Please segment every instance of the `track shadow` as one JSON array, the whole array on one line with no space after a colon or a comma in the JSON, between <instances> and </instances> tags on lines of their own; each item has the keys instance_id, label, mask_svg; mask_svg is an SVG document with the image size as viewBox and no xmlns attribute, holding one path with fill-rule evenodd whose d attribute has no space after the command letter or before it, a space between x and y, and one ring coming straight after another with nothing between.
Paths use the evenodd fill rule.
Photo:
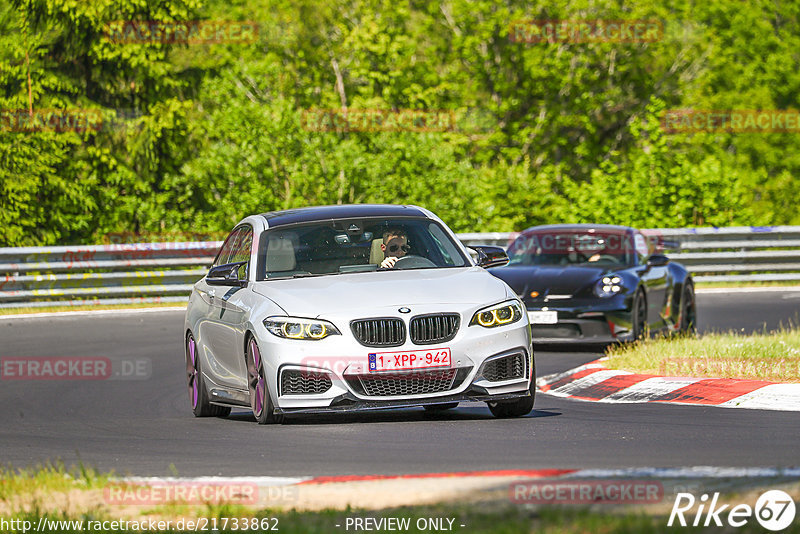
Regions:
<instances>
[{"instance_id":1,"label":"track shadow","mask_svg":"<svg viewBox=\"0 0 800 534\"><path fill-rule=\"evenodd\" d=\"M485 406L474 406L467 405L441 412L429 412L421 408L409 408L389 409L355 413L309 414L300 414L287 417L283 424L292 426L313 425L383 423L391 422L406 423L439 421L466 422L473 421L502 420L494 417ZM232 413L225 419L229 421L253 424L255 419L250 411L237 411ZM517 419L527 419L560 416L562 412L550 410L540 410L534 409L529 415Z\"/></svg>"}]
</instances>

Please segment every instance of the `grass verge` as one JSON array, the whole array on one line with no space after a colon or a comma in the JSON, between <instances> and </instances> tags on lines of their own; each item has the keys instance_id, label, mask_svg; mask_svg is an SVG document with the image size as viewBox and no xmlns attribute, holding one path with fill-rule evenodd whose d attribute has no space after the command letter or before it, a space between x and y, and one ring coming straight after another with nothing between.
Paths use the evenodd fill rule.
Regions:
<instances>
[{"instance_id":1,"label":"grass verge","mask_svg":"<svg viewBox=\"0 0 800 534\"><path fill-rule=\"evenodd\" d=\"M9 466L0 466L0 500L4 501L14 496L24 495L40 491L49 492L63 492L75 489L90 489L103 487L113 474L102 474L93 468L87 467L82 464L68 468L60 461L54 461L33 468L15 469Z\"/></svg>"},{"instance_id":2,"label":"grass verge","mask_svg":"<svg viewBox=\"0 0 800 534\"><path fill-rule=\"evenodd\" d=\"M748 335L733 332L707 334L700 337L681 337L652 339L627 345L609 347L607 351L609 358L605 364L608 368L631 371L637 373L676 376L752 379L785 382L800 382L800 330L794 328Z\"/></svg>"},{"instance_id":3,"label":"grass verge","mask_svg":"<svg viewBox=\"0 0 800 534\"><path fill-rule=\"evenodd\" d=\"M167 307L183 307L186 303L176 302L156 302L152 303L139 303L106 305L90 305L61 306L29 307L0 309L0 317L6 315L17 315L23 314L46 313L70 312L81 311L116 310Z\"/></svg>"}]
</instances>

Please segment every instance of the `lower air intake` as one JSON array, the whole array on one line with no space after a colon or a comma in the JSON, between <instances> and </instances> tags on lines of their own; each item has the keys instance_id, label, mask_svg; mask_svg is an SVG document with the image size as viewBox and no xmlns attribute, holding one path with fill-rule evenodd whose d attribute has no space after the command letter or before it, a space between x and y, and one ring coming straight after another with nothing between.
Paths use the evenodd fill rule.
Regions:
<instances>
[{"instance_id":1,"label":"lower air intake","mask_svg":"<svg viewBox=\"0 0 800 534\"><path fill-rule=\"evenodd\" d=\"M447 391L456 386L455 381L458 369L447 369L443 370L425 371L405 373L384 373L372 375L359 375L355 378L359 389L364 395L380 397L417 395L437 393Z\"/></svg>"},{"instance_id":2,"label":"lower air intake","mask_svg":"<svg viewBox=\"0 0 800 534\"><path fill-rule=\"evenodd\" d=\"M281 377L281 395L319 394L328 391L332 386L332 382L328 373L297 370L282 370Z\"/></svg>"},{"instance_id":3,"label":"lower air intake","mask_svg":"<svg viewBox=\"0 0 800 534\"><path fill-rule=\"evenodd\" d=\"M496 382L513 379L524 378L528 375L525 355L521 353L516 353L510 355L501 357L491 360L484 365L483 375L485 379L492 382Z\"/></svg>"}]
</instances>

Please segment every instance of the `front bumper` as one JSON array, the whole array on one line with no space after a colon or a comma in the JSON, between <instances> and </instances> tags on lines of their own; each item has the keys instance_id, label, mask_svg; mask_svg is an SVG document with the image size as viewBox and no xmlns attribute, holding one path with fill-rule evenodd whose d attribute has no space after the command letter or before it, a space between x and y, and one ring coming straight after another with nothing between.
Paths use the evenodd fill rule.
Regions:
<instances>
[{"instance_id":1,"label":"front bumper","mask_svg":"<svg viewBox=\"0 0 800 534\"><path fill-rule=\"evenodd\" d=\"M425 402L405 400L364 401L350 394L344 394L334 400L329 406L312 408L276 408L275 413L282 414L296 414L343 413L416 407L427 405L443 404L466 401L493 402L499 401L514 400L530 396L529 391L515 393L491 395L475 386L464 392L436 398L435 401L427 400Z\"/></svg>"},{"instance_id":2,"label":"front bumper","mask_svg":"<svg viewBox=\"0 0 800 534\"><path fill-rule=\"evenodd\" d=\"M305 413L344 412L413 406L473 400L487 401L520 398L528 395L533 367L533 352L527 322L523 320L509 326L487 329L476 326L462 326L455 337L444 344L451 351L451 367L425 369L403 372L369 373L367 359L369 353L384 350L400 352L407 350L435 349L437 345L419 346L409 343L389 349L376 349L363 346L347 335L329 337L318 342L308 342L280 339L265 330L256 332L268 371L269 387L277 413ZM445 372L452 371L455 376L450 386L429 391L424 387L409 394L388 393L380 395L371 394L360 384L361 378L378 379L385 376L389 380L417 374ZM325 373L332 385L321 393L286 393L282 389L282 373L288 370L311 373ZM524 377L515 373L511 379L500 379L496 376L484 376L488 362L521 353L525 366Z\"/></svg>"},{"instance_id":3,"label":"front bumper","mask_svg":"<svg viewBox=\"0 0 800 534\"><path fill-rule=\"evenodd\" d=\"M622 298L615 298L608 301L599 302L587 299L573 299L558 302L554 305L526 303L527 312L546 311L557 311L558 322L554 324L531 324L532 338L539 343L561 343L565 342L582 343L604 343L625 342L633 339L631 311Z\"/></svg>"}]
</instances>

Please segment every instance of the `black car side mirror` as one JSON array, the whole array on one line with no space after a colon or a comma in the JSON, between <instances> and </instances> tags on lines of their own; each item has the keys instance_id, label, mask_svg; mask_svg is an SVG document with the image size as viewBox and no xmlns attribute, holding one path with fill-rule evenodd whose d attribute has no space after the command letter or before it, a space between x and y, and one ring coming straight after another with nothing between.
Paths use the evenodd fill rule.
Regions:
<instances>
[{"instance_id":1,"label":"black car side mirror","mask_svg":"<svg viewBox=\"0 0 800 534\"><path fill-rule=\"evenodd\" d=\"M509 261L508 255L502 247L490 246L468 246L478 253L477 263L479 267L488 268L506 265Z\"/></svg>"},{"instance_id":2,"label":"black car side mirror","mask_svg":"<svg viewBox=\"0 0 800 534\"><path fill-rule=\"evenodd\" d=\"M239 280L238 273L240 267L247 264L247 262L235 262L212 267L209 271L208 275L206 277L206 282L210 285L228 286L243 287L247 284L247 280Z\"/></svg>"},{"instance_id":3,"label":"black car side mirror","mask_svg":"<svg viewBox=\"0 0 800 534\"><path fill-rule=\"evenodd\" d=\"M658 254L654 254L649 257L646 264L649 267L658 267L667 265L671 260L666 256Z\"/></svg>"}]
</instances>

